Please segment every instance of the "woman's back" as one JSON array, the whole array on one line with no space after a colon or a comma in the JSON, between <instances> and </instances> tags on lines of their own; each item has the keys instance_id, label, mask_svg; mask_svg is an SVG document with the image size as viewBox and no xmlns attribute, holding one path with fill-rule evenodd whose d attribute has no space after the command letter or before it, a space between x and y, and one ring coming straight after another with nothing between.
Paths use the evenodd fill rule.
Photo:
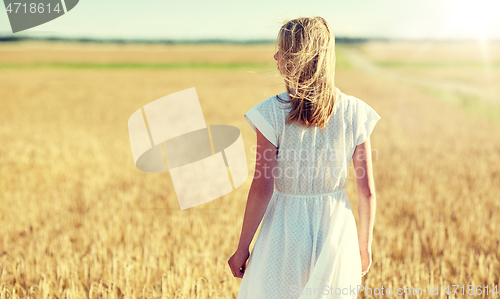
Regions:
<instances>
[{"instance_id":1,"label":"woman's back","mask_svg":"<svg viewBox=\"0 0 500 299\"><path fill-rule=\"evenodd\" d=\"M359 99L340 92L340 97L334 108L334 112L328 121L325 128L313 127L308 128L294 123L288 125L284 123L290 110L285 103L278 101L278 97L283 100L290 99L286 91L261 102L244 115L253 128L257 126L266 137L276 144L278 149L277 166L274 172L276 190L282 193L297 195L316 195L330 193L344 189L347 183L348 167L356 146L367 139L380 117L371 107Z\"/></svg>"}]
</instances>

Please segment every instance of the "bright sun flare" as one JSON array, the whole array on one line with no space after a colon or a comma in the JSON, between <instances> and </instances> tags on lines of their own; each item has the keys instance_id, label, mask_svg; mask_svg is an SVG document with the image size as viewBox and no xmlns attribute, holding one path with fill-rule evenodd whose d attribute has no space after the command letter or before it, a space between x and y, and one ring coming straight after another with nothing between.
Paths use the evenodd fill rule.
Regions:
<instances>
[{"instance_id":1,"label":"bright sun flare","mask_svg":"<svg viewBox=\"0 0 500 299\"><path fill-rule=\"evenodd\" d=\"M455 30L459 30L466 35L472 35L480 39L485 39L488 37L488 33L492 28L494 22L498 17L500 10L500 0L448 0L450 5L450 10L453 26Z\"/></svg>"}]
</instances>

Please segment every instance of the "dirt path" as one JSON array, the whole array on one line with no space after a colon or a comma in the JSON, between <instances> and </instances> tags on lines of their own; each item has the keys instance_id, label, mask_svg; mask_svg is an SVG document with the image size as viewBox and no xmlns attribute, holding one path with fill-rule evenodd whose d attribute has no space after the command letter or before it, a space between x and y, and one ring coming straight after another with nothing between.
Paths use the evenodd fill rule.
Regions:
<instances>
[{"instance_id":1,"label":"dirt path","mask_svg":"<svg viewBox=\"0 0 500 299\"><path fill-rule=\"evenodd\" d=\"M374 63L358 49L344 49L344 54L348 59L352 66L357 69L377 76L381 76L392 80L424 87L429 87L441 91L456 93L466 96L476 97L494 104L500 104L500 95L492 89L480 88L469 83L461 82L450 80L445 80L413 75L403 71L380 67Z\"/></svg>"}]
</instances>

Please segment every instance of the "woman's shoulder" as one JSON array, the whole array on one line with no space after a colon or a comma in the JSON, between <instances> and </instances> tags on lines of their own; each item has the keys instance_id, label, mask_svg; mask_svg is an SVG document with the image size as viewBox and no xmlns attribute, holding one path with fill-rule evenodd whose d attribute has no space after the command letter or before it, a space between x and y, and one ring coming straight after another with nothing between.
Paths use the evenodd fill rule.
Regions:
<instances>
[{"instance_id":1,"label":"woman's shoulder","mask_svg":"<svg viewBox=\"0 0 500 299\"><path fill-rule=\"evenodd\" d=\"M363 122L377 120L381 118L380 116L371 105L357 97L350 95L346 96L349 105L349 109L348 115L350 115L351 119L356 122Z\"/></svg>"},{"instance_id":2,"label":"woman's shoulder","mask_svg":"<svg viewBox=\"0 0 500 299\"><path fill-rule=\"evenodd\" d=\"M343 101L345 101L347 108L355 111L360 107L362 107L369 104L366 103L366 102L356 96L348 94L341 92L341 94Z\"/></svg>"},{"instance_id":3,"label":"woman's shoulder","mask_svg":"<svg viewBox=\"0 0 500 299\"><path fill-rule=\"evenodd\" d=\"M271 96L263 100L262 100L255 105L255 107L262 109L270 109L276 107L281 107L285 108L287 106L285 102L289 100L287 92L282 92L282 93Z\"/></svg>"},{"instance_id":4,"label":"woman's shoulder","mask_svg":"<svg viewBox=\"0 0 500 299\"><path fill-rule=\"evenodd\" d=\"M267 101L273 104L277 104L287 102L290 100L288 93L286 91L279 94L274 95L266 99L265 101Z\"/></svg>"},{"instance_id":5,"label":"woman's shoulder","mask_svg":"<svg viewBox=\"0 0 500 299\"><path fill-rule=\"evenodd\" d=\"M289 104L290 98L287 92L286 91L271 97L271 100L276 106L285 110L291 108Z\"/></svg>"},{"instance_id":6,"label":"woman's shoulder","mask_svg":"<svg viewBox=\"0 0 500 299\"><path fill-rule=\"evenodd\" d=\"M358 101L360 101L361 100L353 95L345 93L342 91L340 91L341 98L344 102L345 101L350 104L354 104Z\"/></svg>"}]
</instances>

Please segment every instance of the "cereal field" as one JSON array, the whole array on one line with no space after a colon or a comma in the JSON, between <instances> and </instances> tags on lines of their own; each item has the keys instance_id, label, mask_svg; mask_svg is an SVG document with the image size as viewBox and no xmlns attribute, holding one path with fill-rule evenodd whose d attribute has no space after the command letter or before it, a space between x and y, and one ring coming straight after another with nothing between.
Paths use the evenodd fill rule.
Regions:
<instances>
[{"instance_id":1,"label":"cereal field","mask_svg":"<svg viewBox=\"0 0 500 299\"><path fill-rule=\"evenodd\" d=\"M0 211L0 298L236 298L241 279L232 277L227 261L236 248L252 174L237 190L200 207L181 211L169 173L146 173L135 168L129 142L127 122L131 114L143 105L171 93L192 87L196 88L207 124L226 124L238 127L242 132L250 171L254 155L250 149L256 142L256 135L243 117L244 113L261 100L286 90L277 75L274 59L274 45L134 45L78 44L21 42L0 44L0 200L2 204ZM377 201L377 215L374 234L373 263L362 284L373 289L392 288L393 296L361 292L358 298L446 298L446 285L472 286L483 293L474 297L495 298L494 287L500 284L500 91L500 44L491 44L487 49L473 43L374 42L360 45L338 45L336 81L341 91L362 98L382 116L372 135L372 142ZM355 179L351 175L347 192L357 220ZM440 296L429 296L428 285L439 288ZM455 295L452 288L449 298L463 298L461 287ZM406 296L394 294L399 288L407 292ZM415 295L414 289L423 289L423 294Z\"/></svg>"}]
</instances>

